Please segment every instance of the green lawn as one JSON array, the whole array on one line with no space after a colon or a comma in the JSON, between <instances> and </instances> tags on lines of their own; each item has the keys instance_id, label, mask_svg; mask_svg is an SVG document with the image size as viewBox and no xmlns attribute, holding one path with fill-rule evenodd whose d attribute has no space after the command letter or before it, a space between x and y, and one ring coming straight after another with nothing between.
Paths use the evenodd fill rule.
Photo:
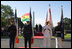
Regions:
<instances>
[{"instance_id":1,"label":"green lawn","mask_svg":"<svg viewBox=\"0 0 72 49\"><path fill-rule=\"evenodd\" d=\"M63 37L65 37L65 39L71 39L71 34L67 34Z\"/></svg>"},{"instance_id":2,"label":"green lawn","mask_svg":"<svg viewBox=\"0 0 72 49\"><path fill-rule=\"evenodd\" d=\"M9 36L1 36L1 38L9 38Z\"/></svg>"},{"instance_id":3,"label":"green lawn","mask_svg":"<svg viewBox=\"0 0 72 49\"><path fill-rule=\"evenodd\" d=\"M67 34L63 37L66 39L71 39L71 34ZM55 38L53 35L52 38Z\"/></svg>"}]
</instances>

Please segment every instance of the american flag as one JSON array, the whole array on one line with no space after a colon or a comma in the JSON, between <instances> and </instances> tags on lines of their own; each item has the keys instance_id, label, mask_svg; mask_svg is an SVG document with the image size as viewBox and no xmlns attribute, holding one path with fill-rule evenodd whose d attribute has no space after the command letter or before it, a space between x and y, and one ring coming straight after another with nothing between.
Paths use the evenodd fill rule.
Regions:
<instances>
[{"instance_id":1,"label":"american flag","mask_svg":"<svg viewBox=\"0 0 72 49\"><path fill-rule=\"evenodd\" d=\"M53 28L52 18L51 14L50 3L49 5L49 20L51 27L52 30Z\"/></svg>"},{"instance_id":2,"label":"american flag","mask_svg":"<svg viewBox=\"0 0 72 49\"><path fill-rule=\"evenodd\" d=\"M45 24L46 24L46 23L48 19L48 12L47 12Z\"/></svg>"},{"instance_id":3,"label":"american flag","mask_svg":"<svg viewBox=\"0 0 72 49\"><path fill-rule=\"evenodd\" d=\"M61 19L60 23L61 29L61 36L63 40L64 38L64 27L63 16L63 6L61 9Z\"/></svg>"},{"instance_id":4,"label":"american flag","mask_svg":"<svg viewBox=\"0 0 72 49\"><path fill-rule=\"evenodd\" d=\"M17 31L16 39L16 43L19 43L18 36L18 25L17 14L17 10L15 8L15 23Z\"/></svg>"}]
</instances>

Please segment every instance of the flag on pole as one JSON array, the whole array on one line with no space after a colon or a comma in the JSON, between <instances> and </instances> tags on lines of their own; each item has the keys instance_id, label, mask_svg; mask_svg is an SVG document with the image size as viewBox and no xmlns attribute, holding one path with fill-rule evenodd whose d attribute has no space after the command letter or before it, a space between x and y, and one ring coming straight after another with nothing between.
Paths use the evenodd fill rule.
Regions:
<instances>
[{"instance_id":1,"label":"flag on pole","mask_svg":"<svg viewBox=\"0 0 72 49\"><path fill-rule=\"evenodd\" d=\"M63 16L63 6L61 6L61 19L60 23L61 29L61 38L64 39L64 27Z\"/></svg>"},{"instance_id":2,"label":"flag on pole","mask_svg":"<svg viewBox=\"0 0 72 49\"><path fill-rule=\"evenodd\" d=\"M24 23L26 23L26 21L30 21L30 13L27 13L22 16L21 17L21 21Z\"/></svg>"},{"instance_id":3,"label":"flag on pole","mask_svg":"<svg viewBox=\"0 0 72 49\"><path fill-rule=\"evenodd\" d=\"M31 7L30 10L30 24L32 28L32 18L31 11Z\"/></svg>"},{"instance_id":4,"label":"flag on pole","mask_svg":"<svg viewBox=\"0 0 72 49\"><path fill-rule=\"evenodd\" d=\"M35 18L34 14L35 14L33 10L33 28L35 23Z\"/></svg>"},{"instance_id":5,"label":"flag on pole","mask_svg":"<svg viewBox=\"0 0 72 49\"><path fill-rule=\"evenodd\" d=\"M48 19L48 12L47 12L45 24L46 24L46 23Z\"/></svg>"},{"instance_id":6,"label":"flag on pole","mask_svg":"<svg viewBox=\"0 0 72 49\"><path fill-rule=\"evenodd\" d=\"M33 23L32 24L33 36L34 38L34 26L35 20L34 22L35 19L34 12L33 10Z\"/></svg>"},{"instance_id":7,"label":"flag on pole","mask_svg":"<svg viewBox=\"0 0 72 49\"><path fill-rule=\"evenodd\" d=\"M15 8L15 23L17 31L16 35L17 33L16 38L16 43L19 43L18 34L18 25L17 14L17 10Z\"/></svg>"},{"instance_id":8,"label":"flag on pole","mask_svg":"<svg viewBox=\"0 0 72 49\"><path fill-rule=\"evenodd\" d=\"M33 30L32 25L32 18L31 11L31 7L30 10L30 21L31 31L33 34L33 31L32 28ZM32 45L34 42L34 38L32 36L31 43Z\"/></svg>"},{"instance_id":9,"label":"flag on pole","mask_svg":"<svg viewBox=\"0 0 72 49\"><path fill-rule=\"evenodd\" d=\"M50 4L49 5L49 20L51 27L51 29L53 29L53 25L51 13Z\"/></svg>"}]
</instances>

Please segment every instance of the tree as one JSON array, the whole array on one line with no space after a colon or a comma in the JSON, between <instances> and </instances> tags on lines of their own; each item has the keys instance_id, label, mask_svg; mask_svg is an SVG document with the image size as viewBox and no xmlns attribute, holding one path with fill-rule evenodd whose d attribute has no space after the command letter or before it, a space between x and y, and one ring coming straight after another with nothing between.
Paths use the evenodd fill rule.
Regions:
<instances>
[{"instance_id":1,"label":"tree","mask_svg":"<svg viewBox=\"0 0 72 49\"><path fill-rule=\"evenodd\" d=\"M10 18L14 16L13 11L9 5L1 5L1 17L3 17L7 19L8 18Z\"/></svg>"},{"instance_id":2,"label":"tree","mask_svg":"<svg viewBox=\"0 0 72 49\"><path fill-rule=\"evenodd\" d=\"M14 20L14 15L13 11L9 5L2 5L1 3L1 27L4 27L2 26L6 27L10 24L9 21L12 17Z\"/></svg>"},{"instance_id":3,"label":"tree","mask_svg":"<svg viewBox=\"0 0 72 49\"><path fill-rule=\"evenodd\" d=\"M64 29L67 30L71 30L71 19L66 17L65 19L64 17Z\"/></svg>"}]
</instances>

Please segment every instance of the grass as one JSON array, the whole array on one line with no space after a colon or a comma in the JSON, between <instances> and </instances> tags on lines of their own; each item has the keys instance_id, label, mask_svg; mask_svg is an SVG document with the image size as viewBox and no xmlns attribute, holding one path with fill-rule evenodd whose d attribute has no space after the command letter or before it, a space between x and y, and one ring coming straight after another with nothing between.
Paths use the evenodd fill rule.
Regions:
<instances>
[{"instance_id":1,"label":"grass","mask_svg":"<svg viewBox=\"0 0 72 49\"><path fill-rule=\"evenodd\" d=\"M63 37L66 39L71 39L71 34L67 34Z\"/></svg>"},{"instance_id":2,"label":"grass","mask_svg":"<svg viewBox=\"0 0 72 49\"><path fill-rule=\"evenodd\" d=\"M9 38L9 36L1 36L1 38Z\"/></svg>"}]
</instances>

